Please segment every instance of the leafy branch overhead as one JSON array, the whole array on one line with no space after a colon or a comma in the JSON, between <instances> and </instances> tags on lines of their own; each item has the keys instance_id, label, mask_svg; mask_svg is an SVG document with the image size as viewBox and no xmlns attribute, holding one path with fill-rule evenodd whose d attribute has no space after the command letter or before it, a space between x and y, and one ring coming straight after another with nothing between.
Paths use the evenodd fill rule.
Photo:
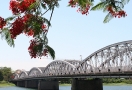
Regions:
<instances>
[{"instance_id":1,"label":"leafy branch overhead","mask_svg":"<svg viewBox=\"0 0 132 90\"><path fill-rule=\"evenodd\" d=\"M26 34L24 35L32 37L32 40L30 40L30 44L28 48L29 56L30 54L31 58L41 58L42 56L46 56L50 55L52 59L55 59L55 52L48 44L48 39L47 35L49 28L51 25L51 21L55 7L59 7L59 1L57 0L10 0L9 8L12 12L13 15L9 17L4 19L5 18L0 17L0 33L1 37L7 41L8 45L12 46L13 47L15 46L14 41L17 37L17 36L21 34ZM97 10L101 10L104 12L108 12L103 22L105 23L109 22L112 18L118 17L118 18L127 16L126 12L123 10L124 6L131 0L102 0L96 5L94 5L94 0L70 0L67 5L73 8L76 7L79 9L77 11L81 13L83 15L87 15L89 12L89 10L93 11ZM48 19L44 17L44 15L51 10L51 13Z\"/></svg>"},{"instance_id":2,"label":"leafy branch overhead","mask_svg":"<svg viewBox=\"0 0 132 90\"><path fill-rule=\"evenodd\" d=\"M108 13L104 19L104 23L106 23L110 21L111 19L115 17L115 18L117 17L119 18L127 16L126 12L123 10L124 6L125 5L131 0L101 0L98 4L94 5L93 6L94 0L70 0L69 2L69 6L74 7L72 8L77 7L78 7L78 10L76 10L84 15L86 14L86 16L89 12L89 10L94 11L99 10L103 10L103 12L106 12L107 10Z\"/></svg>"},{"instance_id":3,"label":"leafy branch overhead","mask_svg":"<svg viewBox=\"0 0 132 90\"><path fill-rule=\"evenodd\" d=\"M108 13L105 18L103 22L106 23L110 21L114 16L115 18L118 17L118 18L127 16L126 12L124 11L123 10L125 4L129 2L129 0L120 0L122 1L116 0L103 0L96 5L91 8L91 10L96 11L94 10L99 10L108 11Z\"/></svg>"}]
</instances>

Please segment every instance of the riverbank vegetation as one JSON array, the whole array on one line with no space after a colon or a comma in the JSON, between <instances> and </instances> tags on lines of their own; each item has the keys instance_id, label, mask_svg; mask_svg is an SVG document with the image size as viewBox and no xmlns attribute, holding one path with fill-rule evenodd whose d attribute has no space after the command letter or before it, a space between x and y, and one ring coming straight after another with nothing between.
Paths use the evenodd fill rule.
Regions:
<instances>
[{"instance_id":1,"label":"riverbank vegetation","mask_svg":"<svg viewBox=\"0 0 132 90\"><path fill-rule=\"evenodd\" d=\"M102 80L103 84L106 85L132 85L132 79L126 78L127 79L123 78L105 78L103 79ZM62 85L67 85L72 83L72 79L59 79L59 83Z\"/></svg>"},{"instance_id":2,"label":"riverbank vegetation","mask_svg":"<svg viewBox=\"0 0 132 90\"><path fill-rule=\"evenodd\" d=\"M126 78L127 79L123 78L105 78L104 80L103 78L103 83L119 83L132 84L132 79Z\"/></svg>"},{"instance_id":3,"label":"riverbank vegetation","mask_svg":"<svg viewBox=\"0 0 132 90\"><path fill-rule=\"evenodd\" d=\"M11 86L16 86L14 84L10 83L7 81L0 81L0 87L4 87Z\"/></svg>"},{"instance_id":4,"label":"riverbank vegetation","mask_svg":"<svg viewBox=\"0 0 132 90\"><path fill-rule=\"evenodd\" d=\"M103 83L103 86L132 86L132 84L120 83Z\"/></svg>"},{"instance_id":5,"label":"riverbank vegetation","mask_svg":"<svg viewBox=\"0 0 132 90\"><path fill-rule=\"evenodd\" d=\"M12 74L12 69L8 67L0 67L0 87L14 86L15 85L9 82L10 78L10 77Z\"/></svg>"}]
</instances>

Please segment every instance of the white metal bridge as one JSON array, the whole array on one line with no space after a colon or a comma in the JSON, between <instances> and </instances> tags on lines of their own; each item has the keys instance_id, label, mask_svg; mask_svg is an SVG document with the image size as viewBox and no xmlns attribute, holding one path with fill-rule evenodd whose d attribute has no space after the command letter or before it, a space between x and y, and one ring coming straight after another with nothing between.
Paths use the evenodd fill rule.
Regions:
<instances>
[{"instance_id":1,"label":"white metal bridge","mask_svg":"<svg viewBox=\"0 0 132 90\"><path fill-rule=\"evenodd\" d=\"M22 71L20 75L16 74L14 80L32 79L47 78L77 78L75 77L83 78L87 77L88 78L98 78L113 77L117 78L118 77L128 78L132 78L132 40L128 40L130 41L125 41L113 44L105 47L93 53L86 58L82 61L78 60L56 60L50 63L45 67L35 67L33 68L29 71Z\"/></svg>"}]
</instances>

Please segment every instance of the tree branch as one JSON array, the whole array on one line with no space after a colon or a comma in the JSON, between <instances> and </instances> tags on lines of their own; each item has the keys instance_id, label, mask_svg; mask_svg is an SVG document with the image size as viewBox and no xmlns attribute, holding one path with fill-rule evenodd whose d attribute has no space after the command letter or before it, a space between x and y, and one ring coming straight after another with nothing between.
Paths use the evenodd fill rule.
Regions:
<instances>
[{"instance_id":1,"label":"tree branch","mask_svg":"<svg viewBox=\"0 0 132 90\"><path fill-rule=\"evenodd\" d=\"M46 12L50 10L50 8L44 12L41 16L43 16ZM55 3L50 7L53 8L55 7L53 6L57 3Z\"/></svg>"}]
</instances>

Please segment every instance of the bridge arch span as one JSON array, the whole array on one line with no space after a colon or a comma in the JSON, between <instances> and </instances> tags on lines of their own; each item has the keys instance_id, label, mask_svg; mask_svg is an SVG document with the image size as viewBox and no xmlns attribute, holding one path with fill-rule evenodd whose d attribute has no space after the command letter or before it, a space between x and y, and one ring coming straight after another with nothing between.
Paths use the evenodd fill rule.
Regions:
<instances>
[{"instance_id":1,"label":"bridge arch span","mask_svg":"<svg viewBox=\"0 0 132 90\"><path fill-rule=\"evenodd\" d=\"M28 72L23 70L22 72L21 70L21 74L20 72L19 78L26 78L28 76Z\"/></svg>"},{"instance_id":2,"label":"bridge arch span","mask_svg":"<svg viewBox=\"0 0 132 90\"><path fill-rule=\"evenodd\" d=\"M65 61L72 64L76 67L80 65L81 63L81 61L79 60L63 60Z\"/></svg>"},{"instance_id":3,"label":"bridge arch span","mask_svg":"<svg viewBox=\"0 0 132 90\"><path fill-rule=\"evenodd\" d=\"M28 76L31 77L36 77L44 73L42 71L39 67L34 67L29 71Z\"/></svg>"},{"instance_id":4,"label":"bridge arch span","mask_svg":"<svg viewBox=\"0 0 132 90\"><path fill-rule=\"evenodd\" d=\"M85 70L81 69L81 67L85 67L86 64L91 65L93 69L93 73L107 72L111 72L109 71L113 72L122 71L120 70L124 71L130 69L132 62L132 40L128 40L130 41L125 41L109 45L105 47L98 50L90 55L82 61L82 63L76 68L82 70L82 72L85 71L89 70L89 67L86 67Z\"/></svg>"},{"instance_id":5,"label":"bridge arch span","mask_svg":"<svg viewBox=\"0 0 132 90\"><path fill-rule=\"evenodd\" d=\"M14 80L17 79L19 79L19 75L17 74L15 74Z\"/></svg>"},{"instance_id":6,"label":"bridge arch span","mask_svg":"<svg viewBox=\"0 0 132 90\"><path fill-rule=\"evenodd\" d=\"M43 75L46 76L50 76L55 75L53 76L63 75L67 75L68 73L68 76L71 72L72 74L72 72L76 67L72 64L68 62L63 60L64 61L60 60L56 60L52 62L47 65L43 71Z\"/></svg>"}]
</instances>

